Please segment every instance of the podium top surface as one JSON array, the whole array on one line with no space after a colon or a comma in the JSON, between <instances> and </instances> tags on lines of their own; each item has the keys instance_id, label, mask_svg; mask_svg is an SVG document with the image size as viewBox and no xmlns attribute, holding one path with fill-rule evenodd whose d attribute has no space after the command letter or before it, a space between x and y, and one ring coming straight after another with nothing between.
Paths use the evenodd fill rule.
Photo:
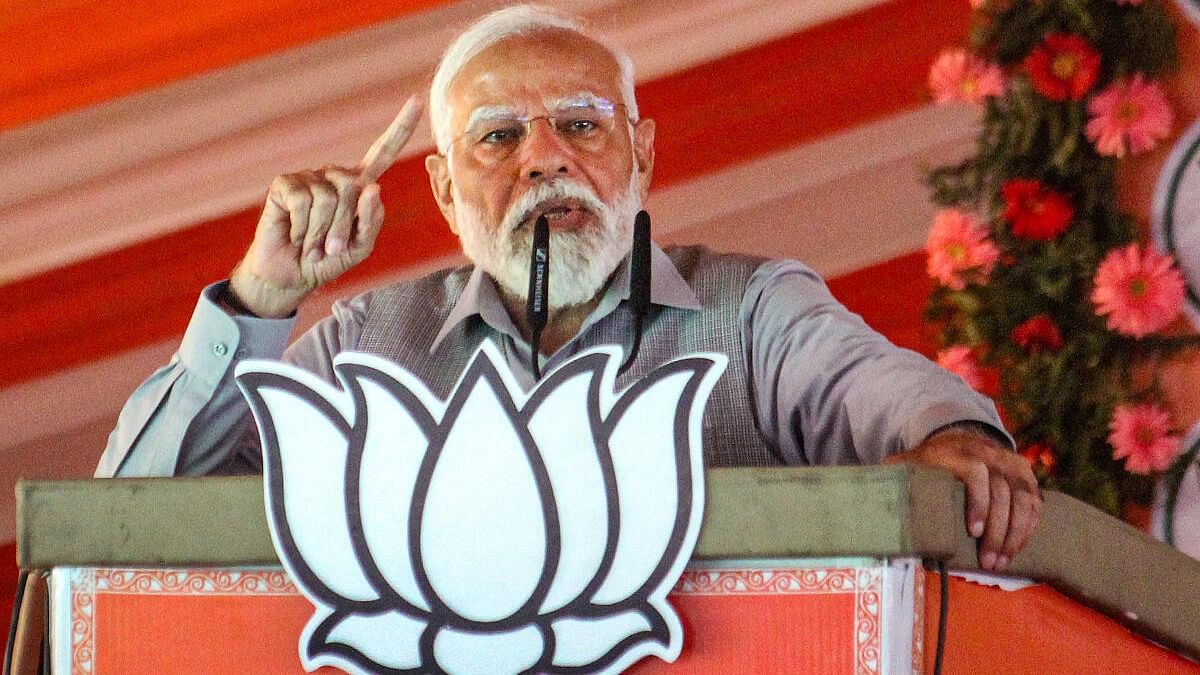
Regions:
<instances>
[{"instance_id":1,"label":"podium top surface","mask_svg":"<svg viewBox=\"0 0 1200 675\"><path fill-rule=\"evenodd\" d=\"M902 466L714 469L708 471L706 515L694 559L786 559L849 556L890 558L905 557L946 560L953 569L978 570L975 543L965 529L963 487L946 472ZM266 520L261 476L221 478L123 479L64 481L22 481L18 486L18 564L25 569L46 569L62 566L233 566L278 564ZM1050 491L1043 508L1042 519L1028 547L1011 562L1010 574L1042 581L1113 616L1135 630L1197 659L1200 651L1200 562L1070 497Z\"/></svg>"},{"instance_id":2,"label":"podium top surface","mask_svg":"<svg viewBox=\"0 0 1200 675\"><path fill-rule=\"evenodd\" d=\"M743 559L848 556L947 558L956 552L963 529L961 488L947 473L893 467L844 467L819 469L720 469L707 471L706 514L695 557L703 559ZM18 562L23 569L39 569L75 565L220 565L279 564L267 527L262 480L259 476L211 478L150 478L61 481L22 481L17 488L18 524Z\"/></svg>"}]
</instances>

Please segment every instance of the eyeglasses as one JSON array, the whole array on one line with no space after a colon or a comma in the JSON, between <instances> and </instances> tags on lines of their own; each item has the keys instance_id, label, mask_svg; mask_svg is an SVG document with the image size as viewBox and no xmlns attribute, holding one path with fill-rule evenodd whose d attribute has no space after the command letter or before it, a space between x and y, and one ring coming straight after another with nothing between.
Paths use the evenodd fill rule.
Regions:
<instances>
[{"instance_id":1,"label":"eyeglasses","mask_svg":"<svg viewBox=\"0 0 1200 675\"><path fill-rule=\"evenodd\" d=\"M534 123L545 119L554 133L571 146L583 152L592 152L601 149L612 137L619 119L628 119L624 104L613 104L606 101L596 101L581 105L572 105L544 115L522 116L503 114L492 116L485 115L471 123L465 131L452 142L470 151L482 163L491 164L501 161L511 155L529 134Z\"/></svg>"}]
</instances>

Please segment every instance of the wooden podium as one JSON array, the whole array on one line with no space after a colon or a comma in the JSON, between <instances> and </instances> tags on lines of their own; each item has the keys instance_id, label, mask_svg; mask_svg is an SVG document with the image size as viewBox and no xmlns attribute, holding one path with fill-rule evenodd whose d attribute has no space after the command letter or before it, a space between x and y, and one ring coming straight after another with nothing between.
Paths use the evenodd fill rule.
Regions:
<instances>
[{"instance_id":1,"label":"wooden podium","mask_svg":"<svg viewBox=\"0 0 1200 675\"><path fill-rule=\"evenodd\" d=\"M683 654L674 665L644 658L629 671L642 673L933 673L942 595L935 560L961 572L978 572L974 543L963 526L963 490L955 480L938 470L890 467L811 469L726 469L709 471L705 523L693 561L670 597L687 629ZM53 673L301 673L297 637L313 609L279 566L268 532L259 477L26 482L18 486L18 563L33 572L23 597L12 672L37 672L44 642ZM1048 492L1041 524L1028 548L1012 562L1008 589L993 585L998 577L950 576L943 656L945 673L1200 673L1200 613L1200 563L1067 496ZM47 597L49 617L38 616Z\"/></svg>"}]
</instances>

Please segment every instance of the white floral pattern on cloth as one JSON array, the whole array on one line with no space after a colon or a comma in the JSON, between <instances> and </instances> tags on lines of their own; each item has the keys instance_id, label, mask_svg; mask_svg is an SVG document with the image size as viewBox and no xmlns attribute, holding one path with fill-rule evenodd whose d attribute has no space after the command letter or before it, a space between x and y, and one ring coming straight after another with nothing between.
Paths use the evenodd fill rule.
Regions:
<instances>
[{"instance_id":1,"label":"white floral pattern on cloth","mask_svg":"<svg viewBox=\"0 0 1200 675\"><path fill-rule=\"evenodd\" d=\"M96 617L94 611L97 594L155 595L267 595L300 596L300 591L283 570L178 569L73 569L71 577L72 674L89 675L94 672ZM881 672L879 657L881 630L879 597L883 589L880 568L831 567L795 569L692 569L684 571L671 593L678 596L849 594L855 595L855 646L856 674L873 675ZM918 643L923 640L924 577L917 573L915 601L917 609L914 616L914 672L920 672L922 653Z\"/></svg>"},{"instance_id":2,"label":"white floral pattern on cloth","mask_svg":"<svg viewBox=\"0 0 1200 675\"><path fill-rule=\"evenodd\" d=\"M95 670L96 632L96 600L98 595L257 595L290 596L298 595L298 590L283 570L258 570L248 571L225 569L199 570L177 569L145 569L79 568L70 571L71 674L76 675L90 675Z\"/></svg>"},{"instance_id":3,"label":"white floral pattern on cloth","mask_svg":"<svg viewBox=\"0 0 1200 675\"><path fill-rule=\"evenodd\" d=\"M912 659L912 672L917 673L924 672L925 605L926 601L926 577L923 568L918 568L915 573L914 580Z\"/></svg>"},{"instance_id":4,"label":"white floral pattern on cloth","mask_svg":"<svg viewBox=\"0 0 1200 675\"><path fill-rule=\"evenodd\" d=\"M673 592L680 595L815 595L850 594L854 596L855 675L873 675L881 672L881 625L883 582L882 567L869 567L774 569L711 570L690 570L684 573Z\"/></svg>"}]
</instances>

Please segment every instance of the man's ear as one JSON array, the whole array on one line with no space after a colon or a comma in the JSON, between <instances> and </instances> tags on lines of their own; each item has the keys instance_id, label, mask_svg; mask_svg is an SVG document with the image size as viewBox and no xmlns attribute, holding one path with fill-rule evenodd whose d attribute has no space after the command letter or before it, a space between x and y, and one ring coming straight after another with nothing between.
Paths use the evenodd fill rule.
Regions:
<instances>
[{"instance_id":1,"label":"man's ear","mask_svg":"<svg viewBox=\"0 0 1200 675\"><path fill-rule=\"evenodd\" d=\"M634 125L633 146L634 157L639 173L639 190L642 201L646 201L652 176L655 155L654 148L655 122L649 118L640 120Z\"/></svg>"},{"instance_id":2,"label":"man's ear","mask_svg":"<svg viewBox=\"0 0 1200 675\"><path fill-rule=\"evenodd\" d=\"M435 199L441 212L453 233L458 236L459 231L456 221L448 160L445 156L437 154L429 154L424 161L430 181L430 185Z\"/></svg>"}]
</instances>

